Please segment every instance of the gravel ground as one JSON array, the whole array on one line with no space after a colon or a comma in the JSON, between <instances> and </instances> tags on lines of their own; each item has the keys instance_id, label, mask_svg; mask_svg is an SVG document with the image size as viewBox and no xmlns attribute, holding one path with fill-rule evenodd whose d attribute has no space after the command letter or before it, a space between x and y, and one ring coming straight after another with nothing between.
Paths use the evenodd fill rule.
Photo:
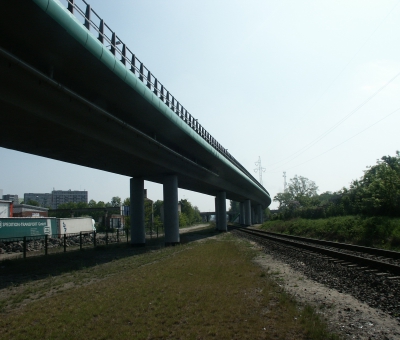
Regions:
<instances>
[{"instance_id":1,"label":"gravel ground","mask_svg":"<svg viewBox=\"0 0 400 340\"><path fill-rule=\"evenodd\" d=\"M251 240L254 246L262 252L255 261L267 270L280 286L296 298L298 302L312 304L328 323L330 330L340 335L345 339L400 339L400 318L391 316L389 313L397 316L399 310L400 286L398 281L391 281L374 273L370 273L346 267L323 260L299 251L286 251L275 246L261 245Z\"/></svg>"}]
</instances>

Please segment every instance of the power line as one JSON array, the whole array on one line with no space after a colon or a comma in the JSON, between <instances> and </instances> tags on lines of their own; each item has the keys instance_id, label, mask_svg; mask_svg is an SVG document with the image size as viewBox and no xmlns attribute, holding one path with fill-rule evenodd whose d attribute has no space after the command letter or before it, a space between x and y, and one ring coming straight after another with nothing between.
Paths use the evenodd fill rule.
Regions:
<instances>
[{"instance_id":1,"label":"power line","mask_svg":"<svg viewBox=\"0 0 400 340\"><path fill-rule=\"evenodd\" d=\"M318 98L316 101L307 111L310 111L321 99L327 92L353 60L355 57L372 37L386 20L393 10L397 7L400 2L400 0L391 8L391 9L387 14L381 21L371 34L364 42L351 58L345 66L328 86L324 91ZM302 150L306 151L308 146L312 146L313 145L325 136L326 135L322 135L315 140L305 146L291 155L280 160L270 165L271 166L278 164L285 160L290 158L300 152L303 153ZM328 133L332 132L328 130Z\"/></svg>"},{"instance_id":2,"label":"power line","mask_svg":"<svg viewBox=\"0 0 400 340\"><path fill-rule=\"evenodd\" d=\"M355 108L348 114L334 125L327 130L321 135L315 139L307 145L301 149L297 151L297 155L296 153L278 162L273 164L277 164L281 162L286 159L292 158L283 164L284 165L290 162L302 154L313 146L325 137L353 115L358 111L377 95L384 89L400 75L400 71L397 74L370 96ZM271 171L277 170L276 168Z\"/></svg>"},{"instance_id":3,"label":"power line","mask_svg":"<svg viewBox=\"0 0 400 340\"><path fill-rule=\"evenodd\" d=\"M348 141L364 132L382 121L398 111L400 111L400 108L397 108L397 109L393 111L384 117L374 123L370 125L366 128L349 138L342 142L343 143L338 144L330 149L302 163L289 168L290 169L300 166L309 162L325 154L338 147L342 145Z\"/></svg>"}]
</instances>

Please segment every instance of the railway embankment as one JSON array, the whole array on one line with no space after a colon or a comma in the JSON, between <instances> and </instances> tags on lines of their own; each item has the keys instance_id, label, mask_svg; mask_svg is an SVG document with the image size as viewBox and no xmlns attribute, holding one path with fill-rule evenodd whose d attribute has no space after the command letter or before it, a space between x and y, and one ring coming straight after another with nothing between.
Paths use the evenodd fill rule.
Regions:
<instances>
[{"instance_id":1,"label":"railway embankment","mask_svg":"<svg viewBox=\"0 0 400 340\"><path fill-rule=\"evenodd\" d=\"M362 255L358 253L353 262L345 261L325 254L319 244L316 249L312 249L312 244L305 245L306 241L302 240L299 245L288 243L286 238L279 237L275 239L263 233L251 234L238 231L232 231L239 236L248 239L262 251L263 255L258 259L259 263L269 268L275 275L276 281L297 299L311 303L319 309L322 314L326 316L332 328L345 338L368 339L400 339L400 302L398 297L400 293L400 278L389 272L368 267L354 261ZM286 241L282 244L279 239ZM333 251L333 246L328 248ZM370 253L365 256L370 257Z\"/></svg>"}]
</instances>

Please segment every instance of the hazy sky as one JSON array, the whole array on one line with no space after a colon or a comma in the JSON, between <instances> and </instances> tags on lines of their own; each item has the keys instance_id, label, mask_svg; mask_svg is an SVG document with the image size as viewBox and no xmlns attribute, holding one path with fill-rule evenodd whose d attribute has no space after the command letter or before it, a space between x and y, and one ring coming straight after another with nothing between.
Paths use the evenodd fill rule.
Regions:
<instances>
[{"instance_id":1,"label":"hazy sky","mask_svg":"<svg viewBox=\"0 0 400 340\"><path fill-rule=\"evenodd\" d=\"M400 0L304 1L247 1L127 0L91 0L90 5L164 85L237 160L258 178L254 171L259 155L266 170L262 181L272 197L283 190L283 171L286 171L288 181L297 174L315 181L319 188L319 193L338 190L363 175L363 170L384 155L393 155L400 147ZM89 193L89 199L109 201L112 196L129 197L129 178L0 148L0 188L5 193L22 195L26 192L49 192L53 189L86 189ZM214 198L180 189L179 198L187 198L202 211L214 209ZM162 186L146 181L149 199L162 199Z\"/></svg>"}]
</instances>

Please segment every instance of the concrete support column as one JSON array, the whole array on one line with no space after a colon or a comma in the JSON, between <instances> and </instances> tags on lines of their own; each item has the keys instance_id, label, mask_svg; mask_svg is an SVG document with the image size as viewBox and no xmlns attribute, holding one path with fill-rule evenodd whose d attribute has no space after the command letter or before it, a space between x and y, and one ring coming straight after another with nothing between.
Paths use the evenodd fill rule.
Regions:
<instances>
[{"instance_id":1,"label":"concrete support column","mask_svg":"<svg viewBox=\"0 0 400 340\"><path fill-rule=\"evenodd\" d=\"M215 197L215 216L216 230L219 230L219 202L218 197Z\"/></svg>"},{"instance_id":2,"label":"concrete support column","mask_svg":"<svg viewBox=\"0 0 400 340\"><path fill-rule=\"evenodd\" d=\"M144 180L141 178L130 178L130 208L131 238L131 242L132 246L145 246L145 242L144 205Z\"/></svg>"},{"instance_id":3,"label":"concrete support column","mask_svg":"<svg viewBox=\"0 0 400 340\"><path fill-rule=\"evenodd\" d=\"M245 213L244 206L244 202L240 202L239 207L240 205L240 217L239 224L243 225L244 223L244 217Z\"/></svg>"},{"instance_id":4,"label":"concrete support column","mask_svg":"<svg viewBox=\"0 0 400 340\"><path fill-rule=\"evenodd\" d=\"M163 189L164 207L164 219L165 241L165 246L175 245L180 243L179 226L178 199L178 179L176 175L169 175L164 177Z\"/></svg>"},{"instance_id":5,"label":"concrete support column","mask_svg":"<svg viewBox=\"0 0 400 340\"><path fill-rule=\"evenodd\" d=\"M221 231L227 231L227 226L226 207L226 192L219 192L217 196L218 206L218 230Z\"/></svg>"},{"instance_id":6,"label":"concrete support column","mask_svg":"<svg viewBox=\"0 0 400 340\"><path fill-rule=\"evenodd\" d=\"M257 207L258 215L258 223L262 224L263 222L263 210L261 205L260 203Z\"/></svg>"},{"instance_id":7,"label":"concrete support column","mask_svg":"<svg viewBox=\"0 0 400 340\"><path fill-rule=\"evenodd\" d=\"M257 223L255 217L254 206L251 206L251 220L252 224L253 224Z\"/></svg>"},{"instance_id":8,"label":"concrete support column","mask_svg":"<svg viewBox=\"0 0 400 340\"><path fill-rule=\"evenodd\" d=\"M245 209L244 217L244 225L249 226L252 224L251 217L251 204L250 200L245 200L244 205L244 211Z\"/></svg>"}]
</instances>

